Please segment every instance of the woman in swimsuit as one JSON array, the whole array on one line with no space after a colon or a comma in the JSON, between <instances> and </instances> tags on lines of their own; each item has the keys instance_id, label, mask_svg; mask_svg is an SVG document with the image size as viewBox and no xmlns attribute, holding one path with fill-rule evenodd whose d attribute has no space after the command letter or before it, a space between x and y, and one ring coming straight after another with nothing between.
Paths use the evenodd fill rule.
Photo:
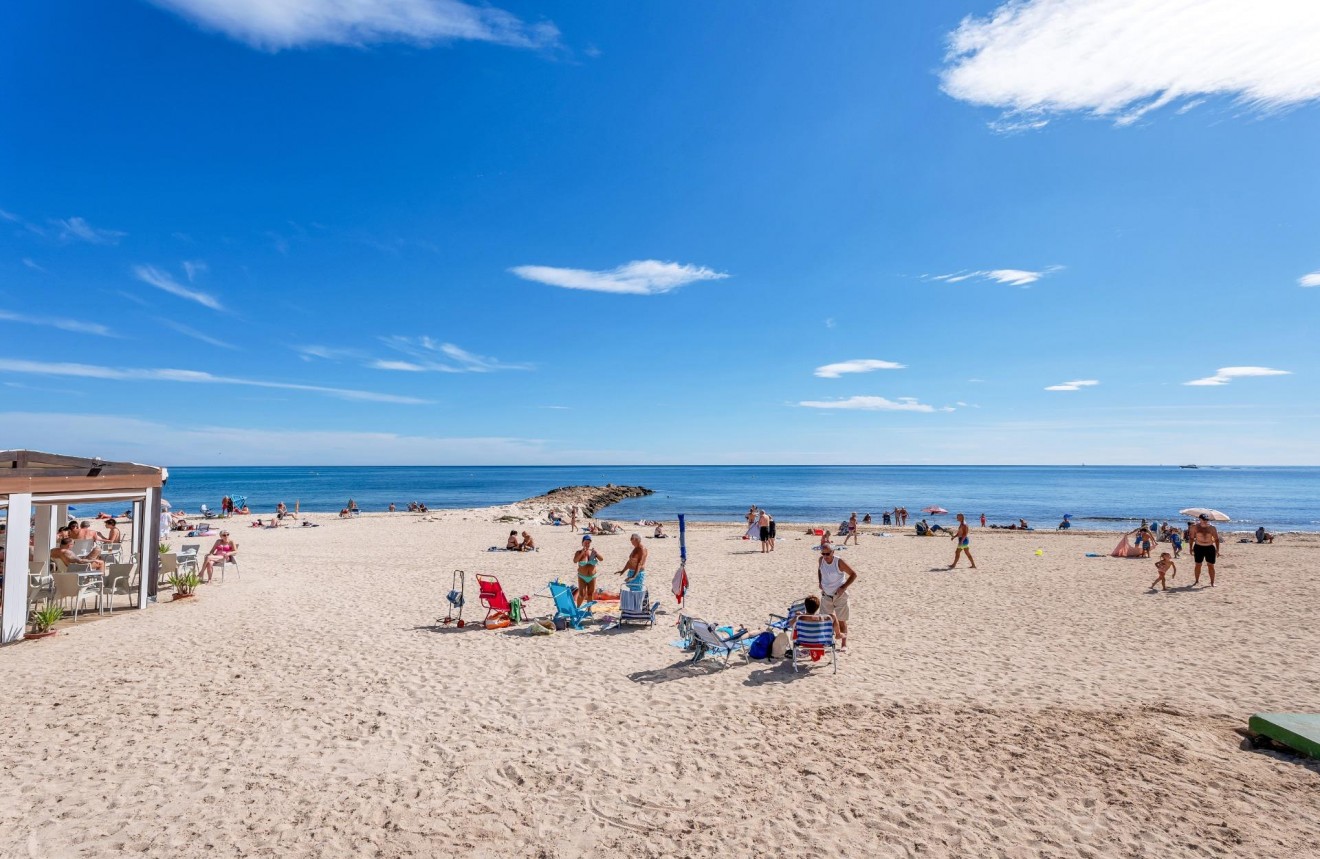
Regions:
<instances>
[{"instance_id":1,"label":"woman in swimsuit","mask_svg":"<svg viewBox=\"0 0 1320 859\"><path fill-rule=\"evenodd\" d=\"M212 581L214 564L234 558L237 550L237 544L233 542L227 530L222 530L218 538L204 560L199 574L207 582Z\"/></svg>"},{"instance_id":2,"label":"woman in swimsuit","mask_svg":"<svg viewBox=\"0 0 1320 859\"><path fill-rule=\"evenodd\" d=\"M575 554L573 559L577 566L578 587L575 602L579 605L594 599L596 586L597 566L603 559L592 546L590 534L582 538L582 546Z\"/></svg>"}]
</instances>

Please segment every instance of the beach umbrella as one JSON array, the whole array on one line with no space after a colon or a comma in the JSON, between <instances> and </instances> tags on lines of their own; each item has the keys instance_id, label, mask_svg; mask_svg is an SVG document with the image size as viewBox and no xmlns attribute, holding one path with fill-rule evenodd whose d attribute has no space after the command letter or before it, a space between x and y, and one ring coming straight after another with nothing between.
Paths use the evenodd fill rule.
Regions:
<instances>
[{"instance_id":1,"label":"beach umbrella","mask_svg":"<svg viewBox=\"0 0 1320 859\"><path fill-rule=\"evenodd\" d=\"M679 514L680 564L673 578L672 591L681 607L684 603L685 595L689 585L685 567L687 558L685 537L686 531L684 514Z\"/></svg>"},{"instance_id":2,"label":"beach umbrella","mask_svg":"<svg viewBox=\"0 0 1320 859\"><path fill-rule=\"evenodd\" d=\"M1231 517L1222 512L1209 508L1188 508L1179 511L1181 515L1198 518L1202 515L1206 515L1211 521L1226 522L1231 521Z\"/></svg>"},{"instance_id":3,"label":"beach umbrella","mask_svg":"<svg viewBox=\"0 0 1320 859\"><path fill-rule=\"evenodd\" d=\"M948 514L947 510L938 506L932 506L924 508L923 512L929 514Z\"/></svg>"},{"instance_id":4,"label":"beach umbrella","mask_svg":"<svg viewBox=\"0 0 1320 859\"><path fill-rule=\"evenodd\" d=\"M1063 515L1063 519L1068 519L1072 518L1072 514L1070 513L1066 513L1064 514Z\"/></svg>"},{"instance_id":5,"label":"beach umbrella","mask_svg":"<svg viewBox=\"0 0 1320 859\"><path fill-rule=\"evenodd\" d=\"M161 507L166 510L172 509L171 503L167 500L162 498L160 502Z\"/></svg>"}]
</instances>

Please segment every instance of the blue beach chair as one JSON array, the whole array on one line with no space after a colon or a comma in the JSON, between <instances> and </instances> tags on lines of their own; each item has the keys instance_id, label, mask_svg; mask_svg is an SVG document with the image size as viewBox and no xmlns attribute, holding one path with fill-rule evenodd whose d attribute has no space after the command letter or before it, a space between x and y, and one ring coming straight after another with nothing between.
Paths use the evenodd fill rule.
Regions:
<instances>
[{"instance_id":1,"label":"blue beach chair","mask_svg":"<svg viewBox=\"0 0 1320 859\"><path fill-rule=\"evenodd\" d=\"M620 614L619 623L641 623L650 626L654 626L656 615L660 602L656 600L653 604L649 598L649 592L638 590L625 590L620 593Z\"/></svg>"},{"instance_id":2,"label":"blue beach chair","mask_svg":"<svg viewBox=\"0 0 1320 859\"><path fill-rule=\"evenodd\" d=\"M797 672L799 663L808 663L812 661L812 651L828 653L832 661L834 673L837 673L837 652L834 641L834 621L832 617L807 616L814 618L809 620L799 617L794 624L795 638L793 645L793 670Z\"/></svg>"},{"instance_id":3,"label":"blue beach chair","mask_svg":"<svg viewBox=\"0 0 1320 859\"><path fill-rule=\"evenodd\" d=\"M798 615L805 613L806 610L804 601L798 601L791 605L787 610L787 616L775 614L770 615L771 619L768 625L772 630L787 632L790 628L793 619Z\"/></svg>"},{"instance_id":4,"label":"blue beach chair","mask_svg":"<svg viewBox=\"0 0 1320 859\"><path fill-rule=\"evenodd\" d=\"M551 581L548 586L551 596L554 601L556 610L556 617L563 617L573 629L582 629L582 621L592 616L591 607L595 605L595 601L591 601L579 606L575 604L573 593L567 585L557 581Z\"/></svg>"}]
</instances>

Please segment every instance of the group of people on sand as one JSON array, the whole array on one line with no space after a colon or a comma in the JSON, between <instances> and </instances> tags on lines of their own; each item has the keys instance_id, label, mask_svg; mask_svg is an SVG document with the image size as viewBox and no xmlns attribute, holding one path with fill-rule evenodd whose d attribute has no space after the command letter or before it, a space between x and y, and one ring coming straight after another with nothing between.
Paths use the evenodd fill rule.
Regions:
<instances>
[{"instance_id":1,"label":"group of people on sand","mask_svg":"<svg viewBox=\"0 0 1320 859\"><path fill-rule=\"evenodd\" d=\"M529 533L525 530L521 532L521 541L519 538L519 532L515 529L510 531L505 548L508 551L535 551L536 547L533 539Z\"/></svg>"},{"instance_id":2,"label":"group of people on sand","mask_svg":"<svg viewBox=\"0 0 1320 859\"><path fill-rule=\"evenodd\" d=\"M1201 514L1197 519L1189 523L1186 532L1182 535L1191 548L1194 565L1194 580L1191 587L1199 586L1203 565L1208 573L1209 586L1214 588L1216 575L1215 564L1222 554L1221 537L1207 514ZM1175 554L1163 551L1155 564L1157 576L1149 588L1153 592L1158 584L1160 590L1168 590L1167 582L1176 577L1177 569L1174 560ZM1143 552L1142 557L1150 557L1151 543L1145 538L1154 536L1143 521L1141 544Z\"/></svg>"},{"instance_id":3,"label":"group of people on sand","mask_svg":"<svg viewBox=\"0 0 1320 859\"><path fill-rule=\"evenodd\" d=\"M774 552L777 533L776 524L773 516L763 509L759 509L756 505L752 505L745 517L747 528L742 539L760 541L762 553Z\"/></svg>"},{"instance_id":4,"label":"group of people on sand","mask_svg":"<svg viewBox=\"0 0 1320 859\"><path fill-rule=\"evenodd\" d=\"M572 560L576 567L577 585L575 601L578 606L595 599L599 565L606 559L594 548L591 534L584 534L580 547L574 554ZM634 533L629 537L632 549L624 565L615 575L624 576L623 587L628 590L639 591L644 589L647 558L649 553L639 534Z\"/></svg>"}]
</instances>

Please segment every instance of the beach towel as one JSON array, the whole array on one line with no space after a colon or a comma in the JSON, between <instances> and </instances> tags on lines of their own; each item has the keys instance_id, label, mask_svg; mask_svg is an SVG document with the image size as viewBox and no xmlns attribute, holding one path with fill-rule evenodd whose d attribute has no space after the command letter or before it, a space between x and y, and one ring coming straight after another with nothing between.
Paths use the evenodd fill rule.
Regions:
<instances>
[{"instance_id":1,"label":"beach towel","mask_svg":"<svg viewBox=\"0 0 1320 859\"><path fill-rule=\"evenodd\" d=\"M672 589L678 603L682 604L687 589L689 585L688 578L685 569L685 564L680 564L673 578Z\"/></svg>"}]
</instances>

